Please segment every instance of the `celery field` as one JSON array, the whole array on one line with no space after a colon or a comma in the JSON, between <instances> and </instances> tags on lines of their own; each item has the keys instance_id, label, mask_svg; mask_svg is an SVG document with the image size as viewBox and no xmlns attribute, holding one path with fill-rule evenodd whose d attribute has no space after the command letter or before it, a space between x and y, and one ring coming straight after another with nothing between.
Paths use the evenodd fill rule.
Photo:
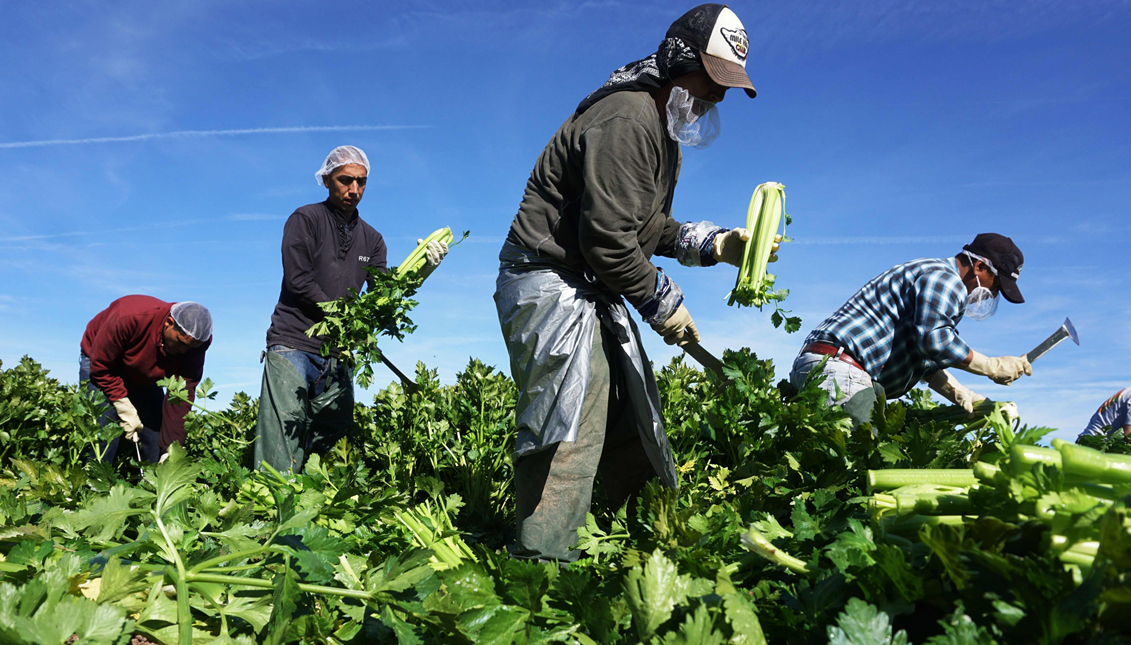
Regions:
<instances>
[{"instance_id":1,"label":"celery field","mask_svg":"<svg viewBox=\"0 0 1131 645\"><path fill-rule=\"evenodd\" d=\"M875 410L872 427L853 430L844 412L824 405L825 394L811 383L800 393L779 382L771 364L742 349L725 355L730 387L678 360L657 372L681 482L679 493L649 485L633 514L605 505L599 486L592 516L577 538L587 557L568 567L511 560L506 551L513 525L512 465L514 384L499 371L472 360L452 385L440 385L435 372L418 364L413 395L393 383L355 411L356 434L293 478L248 470L258 402L240 393L222 413L198 408L190 413L187 452L179 448L160 466L84 464L83 454L99 435L93 401L51 377L30 358L0 370L0 643L124 643L139 636L158 643L897 643L1120 643L1131 628L1131 525L1124 496L1131 487L1126 458L1075 446L1032 447L1047 430L1008 424L992 407L973 419L958 418L920 391ZM217 410L205 385L197 403Z\"/></svg>"}]
</instances>

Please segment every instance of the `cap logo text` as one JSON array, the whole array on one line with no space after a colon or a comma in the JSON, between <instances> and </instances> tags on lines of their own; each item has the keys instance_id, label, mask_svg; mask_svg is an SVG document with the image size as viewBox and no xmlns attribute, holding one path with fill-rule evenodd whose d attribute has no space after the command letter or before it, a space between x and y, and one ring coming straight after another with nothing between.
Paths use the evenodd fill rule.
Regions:
<instances>
[{"instance_id":1,"label":"cap logo text","mask_svg":"<svg viewBox=\"0 0 1131 645\"><path fill-rule=\"evenodd\" d=\"M744 29L729 29L721 26L720 30L725 40L735 54L741 61L745 62L748 52L748 40L747 35Z\"/></svg>"}]
</instances>

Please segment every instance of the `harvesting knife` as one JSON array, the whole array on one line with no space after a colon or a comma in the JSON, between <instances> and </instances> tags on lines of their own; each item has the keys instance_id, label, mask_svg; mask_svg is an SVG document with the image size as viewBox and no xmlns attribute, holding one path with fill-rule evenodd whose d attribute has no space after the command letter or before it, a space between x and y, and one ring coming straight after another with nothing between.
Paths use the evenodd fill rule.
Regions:
<instances>
[{"instance_id":1,"label":"harvesting knife","mask_svg":"<svg viewBox=\"0 0 1131 645\"><path fill-rule=\"evenodd\" d=\"M1035 348L1026 355L1027 360L1031 363L1050 351L1054 347L1066 339L1071 339L1076 345L1080 345L1078 334L1070 319L1066 318L1064 324Z\"/></svg>"},{"instance_id":2,"label":"harvesting knife","mask_svg":"<svg viewBox=\"0 0 1131 645\"><path fill-rule=\"evenodd\" d=\"M721 379L725 381L728 380L723 370L723 362L703 348L698 342L693 341L683 345L684 351L704 367L712 371Z\"/></svg>"},{"instance_id":3,"label":"harvesting knife","mask_svg":"<svg viewBox=\"0 0 1131 645\"><path fill-rule=\"evenodd\" d=\"M415 381L411 379L400 370L381 352L380 355L380 359L401 381L407 393L414 393L420 390L419 386Z\"/></svg>"},{"instance_id":4,"label":"harvesting knife","mask_svg":"<svg viewBox=\"0 0 1131 645\"><path fill-rule=\"evenodd\" d=\"M140 472L144 479L144 469L142 465L142 459L140 453L140 449L137 442L133 442L135 443L135 450L137 454L139 472Z\"/></svg>"}]
</instances>

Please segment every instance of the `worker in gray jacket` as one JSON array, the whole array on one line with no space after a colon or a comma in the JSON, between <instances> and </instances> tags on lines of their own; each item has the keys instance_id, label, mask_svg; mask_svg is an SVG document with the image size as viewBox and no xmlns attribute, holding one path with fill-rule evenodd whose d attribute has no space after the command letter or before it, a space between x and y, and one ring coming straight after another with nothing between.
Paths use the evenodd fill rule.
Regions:
<instances>
[{"instance_id":1,"label":"worker in gray jacket","mask_svg":"<svg viewBox=\"0 0 1131 645\"><path fill-rule=\"evenodd\" d=\"M516 409L517 443L514 455L517 513L516 558L575 561L576 529L584 524L598 471L613 506L629 501L653 475L669 488L676 488L676 475L660 412L659 397L651 367L624 299L671 345L699 339L679 286L650 260L653 255L675 258L685 266L710 266L722 261L738 266L748 234L744 229L727 230L707 222L678 223L670 213L681 160L680 144L706 147L718 133L717 105L729 87L742 87L751 98L756 94L744 67L749 43L738 16L721 4L699 5L672 24L657 53L614 71L606 83L582 101L539 155L501 253L495 300L519 395Z\"/></svg>"}]
</instances>

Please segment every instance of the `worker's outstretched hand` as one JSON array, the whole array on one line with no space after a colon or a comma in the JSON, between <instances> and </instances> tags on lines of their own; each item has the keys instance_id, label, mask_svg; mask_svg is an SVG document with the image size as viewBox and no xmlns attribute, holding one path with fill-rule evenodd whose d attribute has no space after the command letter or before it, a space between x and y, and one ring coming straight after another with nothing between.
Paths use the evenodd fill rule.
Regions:
<instances>
[{"instance_id":1,"label":"worker's outstretched hand","mask_svg":"<svg viewBox=\"0 0 1131 645\"><path fill-rule=\"evenodd\" d=\"M976 351L971 351L971 358L969 364L960 368L972 373L986 376L1000 385L1009 385L1023 375L1032 375L1032 366L1025 356L988 357Z\"/></svg>"},{"instance_id":2,"label":"worker's outstretched hand","mask_svg":"<svg viewBox=\"0 0 1131 645\"><path fill-rule=\"evenodd\" d=\"M741 266L746 243L751 238L748 230L744 228L737 228L726 232L716 235L713 241L712 255L716 261L730 264L737 267Z\"/></svg>"},{"instance_id":3,"label":"worker's outstretched hand","mask_svg":"<svg viewBox=\"0 0 1131 645\"><path fill-rule=\"evenodd\" d=\"M425 250L426 261L429 266L434 267L439 265L449 251L447 243L433 239L427 246ZM417 244L423 243L423 239L418 239Z\"/></svg>"},{"instance_id":4,"label":"worker's outstretched hand","mask_svg":"<svg viewBox=\"0 0 1131 645\"><path fill-rule=\"evenodd\" d=\"M951 402L960 406L969 414L973 414L973 404L986 398L965 387L946 370L939 370L927 380L930 388Z\"/></svg>"},{"instance_id":5,"label":"worker's outstretched hand","mask_svg":"<svg viewBox=\"0 0 1131 645\"><path fill-rule=\"evenodd\" d=\"M666 344L682 346L692 341L698 342L701 338L685 305L681 304L664 323L655 323L650 325L664 340Z\"/></svg>"},{"instance_id":6,"label":"worker's outstretched hand","mask_svg":"<svg viewBox=\"0 0 1131 645\"><path fill-rule=\"evenodd\" d=\"M123 430L126 437L135 443L139 442L140 438L139 434L142 424L135 407L129 400L127 396L111 403L117 413Z\"/></svg>"}]
</instances>

